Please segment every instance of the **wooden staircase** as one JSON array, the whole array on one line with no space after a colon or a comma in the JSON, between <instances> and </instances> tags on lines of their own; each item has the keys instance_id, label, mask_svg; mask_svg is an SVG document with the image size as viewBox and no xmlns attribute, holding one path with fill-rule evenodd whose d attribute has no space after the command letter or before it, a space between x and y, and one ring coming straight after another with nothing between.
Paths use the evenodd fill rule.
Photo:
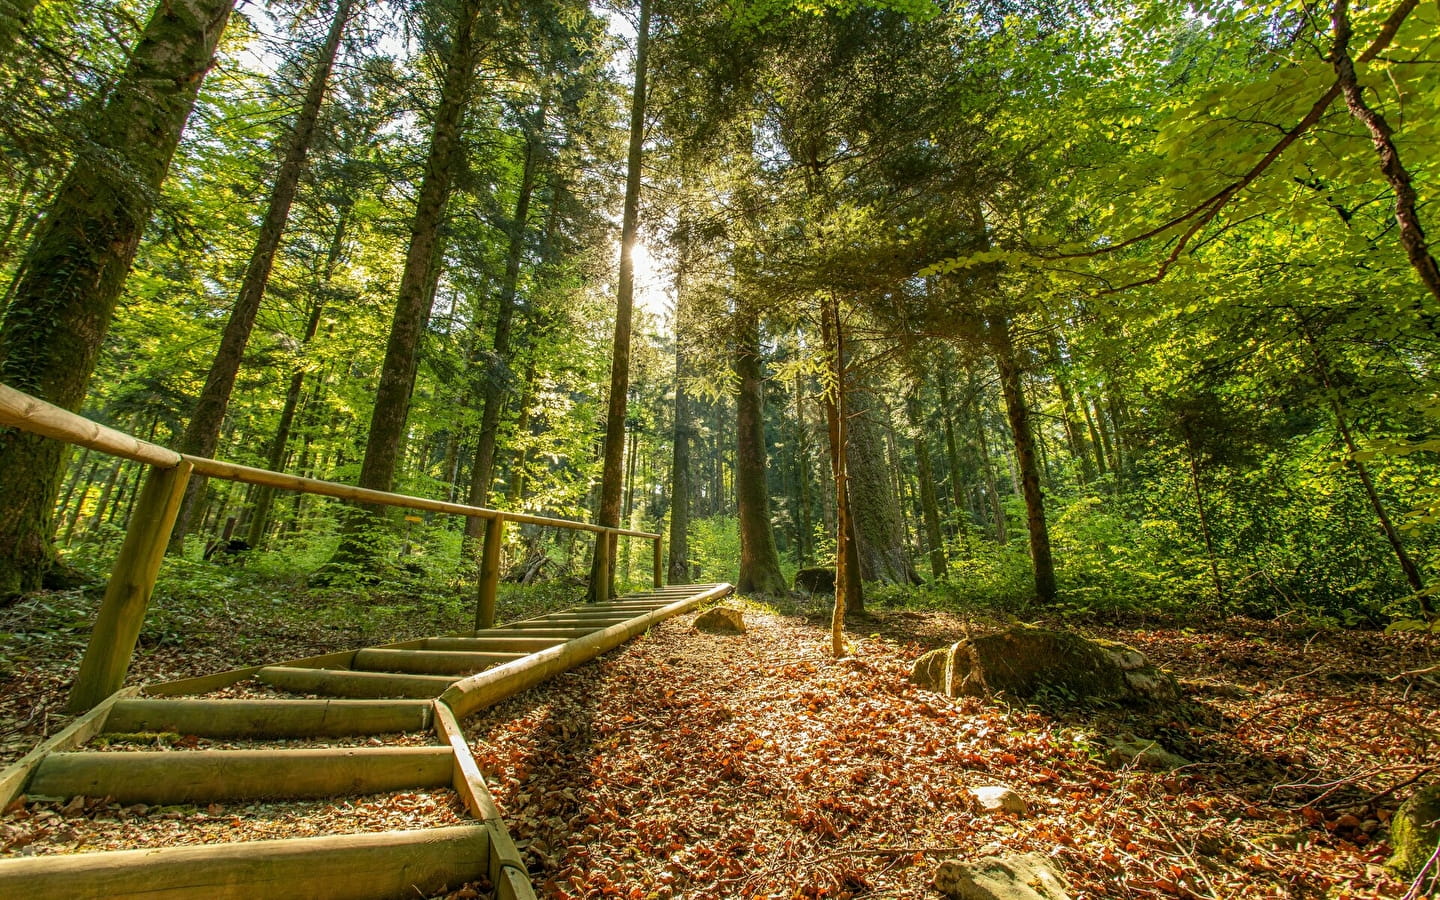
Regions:
<instances>
[{"instance_id":1,"label":"wooden staircase","mask_svg":"<svg viewBox=\"0 0 1440 900\"><path fill-rule=\"evenodd\" d=\"M656 623L731 592L729 584L663 587L461 636L428 638L225 672L117 692L0 775L0 808L23 793L31 798L108 797L119 803L165 804L323 798L391 791L452 787L474 824L402 831L0 859L0 897L49 898L347 898L351 900L424 897L472 881L489 880L499 900L534 898L525 865L509 836L458 725L468 715L607 651ZM172 733L203 738L259 740L385 737L433 730L434 742L427 746L151 751L88 751L82 748L99 734ZM197 696L250 685L273 698L217 699Z\"/></svg>"}]
</instances>

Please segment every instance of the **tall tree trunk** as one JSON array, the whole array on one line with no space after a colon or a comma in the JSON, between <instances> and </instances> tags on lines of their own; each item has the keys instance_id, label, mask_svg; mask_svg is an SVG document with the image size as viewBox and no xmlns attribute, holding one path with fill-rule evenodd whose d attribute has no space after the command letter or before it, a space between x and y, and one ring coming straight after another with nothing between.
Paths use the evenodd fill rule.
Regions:
<instances>
[{"instance_id":1,"label":"tall tree trunk","mask_svg":"<svg viewBox=\"0 0 1440 900\"><path fill-rule=\"evenodd\" d=\"M392 490L400 457L417 368L419 346L442 264L441 231L453 176L460 154L461 125L469 103L477 52L474 30L481 6L476 0L464 0L458 9L438 105L433 122L426 165L411 224L409 242L372 413L366 447L358 482L361 487L384 491ZM347 517L343 537L331 564L362 563L373 558L374 544L364 538L367 527L378 522L381 513L373 509Z\"/></svg>"},{"instance_id":2,"label":"tall tree trunk","mask_svg":"<svg viewBox=\"0 0 1440 900\"><path fill-rule=\"evenodd\" d=\"M0 381L69 410L79 411L120 294L178 142L231 11L234 0L171 0L158 5L133 49L125 69L87 133L95 148L73 164L29 247L0 332ZM11 428L0 431L0 577L0 602L37 587L53 562L54 505L63 471L63 444Z\"/></svg>"},{"instance_id":3,"label":"tall tree trunk","mask_svg":"<svg viewBox=\"0 0 1440 900\"><path fill-rule=\"evenodd\" d=\"M741 549L737 591L780 596L786 589L770 520L763 410L763 378L758 318L754 312L743 308L737 312L737 342L733 365L738 381L736 401L736 495Z\"/></svg>"},{"instance_id":4,"label":"tall tree trunk","mask_svg":"<svg viewBox=\"0 0 1440 900\"><path fill-rule=\"evenodd\" d=\"M831 654L838 658L845 654L844 627L847 615L865 616L858 542L850 513L850 490L848 470L848 393L846 384L848 366L844 327L838 299L833 294L825 299L822 314L822 338L830 359L829 385L824 402L835 496L836 536L836 592L831 624Z\"/></svg>"},{"instance_id":5,"label":"tall tree trunk","mask_svg":"<svg viewBox=\"0 0 1440 900\"><path fill-rule=\"evenodd\" d=\"M989 445L984 412L984 405L981 399L977 396L974 409L976 443L985 476L986 499L992 521L993 535L996 542L1002 545L1008 543L1008 531L1004 508L998 487L999 483Z\"/></svg>"},{"instance_id":6,"label":"tall tree trunk","mask_svg":"<svg viewBox=\"0 0 1440 900\"><path fill-rule=\"evenodd\" d=\"M333 19L317 56L302 102L287 140L282 160L271 188L268 205L234 305L193 412L178 447L181 452L204 457L213 457L229 402L266 288L315 133L328 83L353 0L339 0ZM208 478L198 473L189 480L167 549L172 554L182 552L197 498L203 494Z\"/></svg>"},{"instance_id":7,"label":"tall tree trunk","mask_svg":"<svg viewBox=\"0 0 1440 900\"><path fill-rule=\"evenodd\" d=\"M537 373L537 364L536 355L532 352L527 361L516 429L516 437L514 454L511 464L511 476L507 497L508 501L512 507L519 508L525 495L532 411L535 400Z\"/></svg>"},{"instance_id":8,"label":"tall tree trunk","mask_svg":"<svg viewBox=\"0 0 1440 900\"><path fill-rule=\"evenodd\" d=\"M344 248L349 207L344 205L340 211L331 239L322 271L312 299L310 312L302 340L302 348L308 348L317 334L335 271ZM283 471L290 435L303 393L305 369L302 365L292 372L281 416L269 448L267 466L271 471ZM275 488L260 486L257 492L246 541L253 547L260 547L268 527L275 494Z\"/></svg>"},{"instance_id":9,"label":"tall tree trunk","mask_svg":"<svg viewBox=\"0 0 1440 900\"><path fill-rule=\"evenodd\" d=\"M632 307L634 294L634 246L637 241L647 87L646 82L651 4L650 0L640 0L630 121L626 184L622 218L622 240L618 274L616 314L602 472L597 524L612 528L619 524L625 440L626 405L628 397ZM612 580L615 572L613 557L607 562L596 551L592 554L589 599L595 601L601 571L608 571ZM595 541L597 551L614 552L608 541ZM605 596L614 595L607 584Z\"/></svg>"},{"instance_id":10,"label":"tall tree trunk","mask_svg":"<svg viewBox=\"0 0 1440 900\"><path fill-rule=\"evenodd\" d=\"M917 466L917 477L929 557L933 579L939 580L946 577L947 565L932 467L924 423L921 416L918 384L908 398L906 403L909 424L913 434L913 443Z\"/></svg>"},{"instance_id":11,"label":"tall tree trunk","mask_svg":"<svg viewBox=\"0 0 1440 900\"><path fill-rule=\"evenodd\" d=\"M1029 540L1037 598L1048 603L1054 599L1057 591L1053 561L1028 406L1026 402L1019 363L1016 357L1008 320L999 316L989 319L987 331L999 372L1001 386L1013 439L1022 495L1026 506Z\"/></svg>"},{"instance_id":12,"label":"tall tree trunk","mask_svg":"<svg viewBox=\"0 0 1440 900\"><path fill-rule=\"evenodd\" d=\"M885 446L888 424L884 407L876 404L870 389L857 386L847 390L848 413L846 418L847 448L846 469L850 480L848 513L857 537L861 576L864 581L878 581L897 584L914 584L920 581L913 568Z\"/></svg>"},{"instance_id":13,"label":"tall tree trunk","mask_svg":"<svg viewBox=\"0 0 1440 900\"><path fill-rule=\"evenodd\" d=\"M796 441L795 446L798 509L796 517L798 563L803 567L811 565L814 549L814 530L812 516L811 473L809 433L804 407L804 384L803 377L797 369L794 380Z\"/></svg>"},{"instance_id":14,"label":"tall tree trunk","mask_svg":"<svg viewBox=\"0 0 1440 900\"><path fill-rule=\"evenodd\" d=\"M1095 451L1094 460L1100 476L1104 477L1108 471L1108 466L1106 460L1108 449L1103 442L1090 407L1090 401L1081 393L1078 397L1078 406L1081 411L1090 439L1090 444Z\"/></svg>"},{"instance_id":15,"label":"tall tree trunk","mask_svg":"<svg viewBox=\"0 0 1440 900\"><path fill-rule=\"evenodd\" d=\"M670 511L667 574L669 584L689 584L691 580L688 543L691 499L691 447L694 429L691 401L686 390L685 380L688 375L688 361L685 349L686 332L684 314L685 296L681 293L676 308L675 394L670 491ZM676 279L684 291L683 279Z\"/></svg>"},{"instance_id":16,"label":"tall tree trunk","mask_svg":"<svg viewBox=\"0 0 1440 900\"><path fill-rule=\"evenodd\" d=\"M1095 472L1089 449L1080 430L1074 399L1070 386L1065 363L1061 355L1058 342L1052 332L1049 339L1049 350L1056 384L1061 401L1063 424L1069 450L1080 466L1080 479L1082 484L1087 484L1094 480Z\"/></svg>"},{"instance_id":17,"label":"tall tree trunk","mask_svg":"<svg viewBox=\"0 0 1440 900\"><path fill-rule=\"evenodd\" d=\"M512 356L511 343L517 290L536 172L540 155L545 108L542 103L535 127L528 130L522 172L513 219L510 223L506 263L498 303L493 342L493 357L484 374L482 385L482 416L468 498L470 506L488 506L494 476L495 453L500 415L513 379L510 365ZM478 540L484 529L484 519L467 518L465 535L472 541Z\"/></svg>"}]
</instances>

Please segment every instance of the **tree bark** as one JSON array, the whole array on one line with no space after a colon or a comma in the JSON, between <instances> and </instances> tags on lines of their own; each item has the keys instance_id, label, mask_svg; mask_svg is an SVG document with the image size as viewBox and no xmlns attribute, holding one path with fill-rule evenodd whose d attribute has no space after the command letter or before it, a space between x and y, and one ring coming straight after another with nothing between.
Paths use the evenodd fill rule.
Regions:
<instances>
[{"instance_id":1,"label":"tree bark","mask_svg":"<svg viewBox=\"0 0 1440 900\"><path fill-rule=\"evenodd\" d=\"M410 237L384 359L373 406L365 453L358 482L361 487L385 491L392 490L400 456L417 369L419 348L440 265L441 228L459 153L462 121L469 104L477 53L474 31L480 8L478 0L464 0L458 11L432 129L426 164L410 229ZM378 509L347 517L344 536L330 564L362 563L373 558L373 542L363 539L367 527L377 523Z\"/></svg>"},{"instance_id":2,"label":"tree bark","mask_svg":"<svg viewBox=\"0 0 1440 900\"><path fill-rule=\"evenodd\" d=\"M835 497L836 537L836 591L831 624L832 655L838 658L845 654L844 627L847 615L865 616L858 542L850 514L847 422L848 412L846 381L848 376L844 327L837 298L832 295L825 299L822 314L822 338L830 359L829 385L825 395L825 410Z\"/></svg>"},{"instance_id":3,"label":"tree bark","mask_svg":"<svg viewBox=\"0 0 1440 900\"><path fill-rule=\"evenodd\" d=\"M171 0L157 7L132 51L126 67L87 132L95 150L77 160L63 181L21 264L24 269L0 327L0 381L69 410L79 411L124 283L180 137L233 6L233 0ZM54 560L54 506L63 470L63 444L9 428L0 431L0 581L0 602L38 587Z\"/></svg>"},{"instance_id":4,"label":"tree bark","mask_svg":"<svg viewBox=\"0 0 1440 900\"><path fill-rule=\"evenodd\" d=\"M542 105L534 128L528 130L520 185L518 190L514 215L509 227L509 238L504 275L499 296L493 343L493 357L484 374L482 385L482 413L468 501L473 506L487 506L493 482L495 454L500 414L510 389L512 352L511 343L517 289L542 138L539 130L543 125L545 113ZM466 522L466 536L473 541L479 539L484 529L485 520L470 517Z\"/></svg>"},{"instance_id":5,"label":"tree bark","mask_svg":"<svg viewBox=\"0 0 1440 900\"><path fill-rule=\"evenodd\" d=\"M1020 367L1015 352L1008 320L998 316L989 319L987 333L996 360L1008 419L1011 428L1020 483L1027 514L1027 525L1037 598L1044 602L1054 601L1057 590L1053 561L1028 406L1025 399Z\"/></svg>"},{"instance_id":6,"label":"tree bark","mask_svg":"<svg viewBox=\"0 0 1440 900\"><path fill-rule=\"evenodd\" d=\"M1349 50L1351 27L1348 11L1348 0L1336 0L1332 17L1332 24L1335 36L1331 61L1348 110L1368 131L1379 160L1380 170L1395 194L1395 214L1401 246L1422 283L1435 299L1440 300L1440 266L1430 251L1418 212L1419 199L1410 174L1403 164L1393 137L1393 130L1384 116L1366 104Z\"/></svg>"},{"instance_id":7,"label":"tree bark","mask_svg":"<svg viewBox=\"0 0 1440 900\"><path fill-rule=\"evenodd\" d=\"M899 504L885 450L887 426L884 408L876 404L866 387L847 390L849 412L846 419L847 445L847 472L849 476L849 514L857 536L861 578L865 581L878 581L897 584L915 584L921 582L913 568L900 514Z\"/></svg>"},{"instance_id":8,"label":"tree bark","mask_svg":"<svg viewBox=\"0 0 1440 900\"><path fill-rule=\"evenodd\" d=\"M948 570L929 448L921 415L918 384L908 397L906 406L909 425L913 434L913 443L917 466L917 478L930 564L933 578L937 580L944 579Z\"/></svg>"},{"instance_id":9,"label":"tree bark","mask_svg":"<svg viewBox=\"0 0 1440 900\"><path fill-rule=\"evenodd\" d=\"M754 312L743 308L737 311L737 342L733 365L739 383L736 398L736 494L741 549L737 591L773 595L784 594L787 586L781 569L770 518L763 408L763 378L758 318Z\"/></svg>"},{"instance_id":10,"label":"tree bark","mask_svg":"<svg viewBox=\"0 0 1440 900\"><path fill-rule=\"evenodd\" d=\"M694 429L691 402L685 387L685 379L688 374L688 361L685 349L686 332L684 315L685 303L683 279L679 279L681 293L677 300L675 338L675 395L670 488L670 511L667 574L669 584L687 584L691 582L688 544L691 498L691 445Z\"/></svg>"},{"instance_id":11,"label":"tree bark","mask_svg":"<svg viewBox=\"0 0 1440 900\"><path fill-rule=\"evenodd\" d=\"M340 0L310 76L305 94L287 140L282 160L271 188L268 205L241 286L204 384L178 448L182 453L213 458L223 422L244 355L262 301L315 133L329 80L353 0ZM197 498L203 494L208 478L198 473L189 482L166 552L173 554L182 553Z\"/></svg>"},{"instance_id":12,"label":"tree bark","mask_svg":"<svg viewBox=\"0 0 1440 900\"><path fill-rule=\"evenodd\" d=\"M805 567L810 565L814 550L813 544L814 538L812 513L811 472L809 432L804 407L804 383L802 375L797 369L794 380L795 408L795 464L797 484L797 507L795 519L797 534L797 553L799 565Z\"/></svg>"},{"instance_id":13,"label":"tree bark","mask_svg":"<svg viewBox=\"0 0 1440 900\"><path fill-rule=\"evenodd\" d=\"M597 524L611 528L619 524L623 471L624 436L628 394L632 307L634 292L634 246L637 238L641 183L647 84L646 80L651 6L650 0L640 0L630 121L626 185L622 216L622 240L618 274L616 317ZM595 551L592 558L588 600L597 600L597 584L603 571L614 576L613 558L605 560ZM603 550L614 542L596 541L596 550ZM613 590L606 589L604 595L613 597Z\"/></svg>"}]
</instances>

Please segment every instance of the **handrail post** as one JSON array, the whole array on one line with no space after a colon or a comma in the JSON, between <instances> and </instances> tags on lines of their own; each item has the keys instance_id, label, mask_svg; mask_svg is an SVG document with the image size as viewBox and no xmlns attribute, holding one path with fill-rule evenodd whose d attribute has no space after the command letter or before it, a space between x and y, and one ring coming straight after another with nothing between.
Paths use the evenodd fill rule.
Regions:
<instances>
[{"instance_id":1,"label":"handrail post","mask_svg":"<svg viewBox=\"0 0 1440 900\"><path fill-rule=\"evenodd\" d=\"M663 548L662 544L663 538L658 535L653 539L653 587L658 589L664 586L663 571Z\"/></svg>"},{"instance_id":2,"label":"handrail post","mask_svg":"<svg viewBox=\"0 0 1440 900\"><path fill-rule=\"evenodd\" d=\"M152 467L134 507L124 541L112 567L110 579L69 702L71 712L85 712L123 686L170 536L193 468L190 462L183 460L171 468Z\"/></svg>"},{"instance_id":3,"label":"handrail post","mask_svg":"<svg viewBox=\"0 0 1440 900\"><path fill-rule=\"evenodd\" d=\"M594 585L593 594L597 603L607 602L610 598L611 579L610 564L612 548L614 547L614 537L611 530L607 528L597 533L595 551L598 555L598 561L595 570L597 583Z\"/></svg>"},{"instance_id":4,"label":"handrail post","mask_svg":"<svg viewBox=\"0 0 1440 900\"><path fill-rule=\"evenodd\" d=\"M487 519L483 541L481 569L479 578L475 630L478 631L494 627L501 565L501 550L503 543L504 517L498 514Z\"/></svg>"}]
</instances>

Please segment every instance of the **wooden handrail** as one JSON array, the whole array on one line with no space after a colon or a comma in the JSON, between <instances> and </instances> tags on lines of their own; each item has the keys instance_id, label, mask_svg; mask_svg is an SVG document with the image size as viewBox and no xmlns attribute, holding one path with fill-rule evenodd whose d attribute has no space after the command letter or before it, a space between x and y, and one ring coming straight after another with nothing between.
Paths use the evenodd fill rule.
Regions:
<instances>
[{"instance_id":1,"label":"wooden handrail","mask_svg":"<svg viewBox=\"0 0 1440 900\"><path fill-rule=\"evenodd\" d=\"M0 383L0 424L151 466L150 471L112 573L70 701L71 709L78 712L91 708L122 686L187 481L193 472L210 477L373 504L487 519L477 600L476 630L493 626L504 523L515 522L597 533L597 547L610 552L618 535L654 541L653 577L656 588L663 584L661 561L662 538L659 534L440 501L314 479L180 453L120 432ZM596 595L600 600L608 596L609 569L605 566L603 580Z\"/></svg>"},{"instance_id":2,"label":"wooden handrail","mask_svg":"<svg viewBox=\"0 0 1440 900\"><path fill-rule=\"evenodd\" d=\"M112 429L0 383L0 425L12 427L130 460L164 468L173 468L180 464L181 454Z\"/></svg>"},{"instance_id":3,"label":"wooden handrail","mask_svg":"<svg viewBox=\"0 0 1440 900\"><path fill-rule=\"evenodd\" d=\"M660 534L602 526L583 522L498 510L371 489L272 471L230 462L178 453L162 446L141 440L4 385L0 383L0 424L17 428L112 455L162 468L175 468L183 458L191 463L195 473L210 477L367 503L488 519L497 517L513 522L571 529L597 533L606 531L619 535L657 540Z\"/></svg>"}]
</instances>

